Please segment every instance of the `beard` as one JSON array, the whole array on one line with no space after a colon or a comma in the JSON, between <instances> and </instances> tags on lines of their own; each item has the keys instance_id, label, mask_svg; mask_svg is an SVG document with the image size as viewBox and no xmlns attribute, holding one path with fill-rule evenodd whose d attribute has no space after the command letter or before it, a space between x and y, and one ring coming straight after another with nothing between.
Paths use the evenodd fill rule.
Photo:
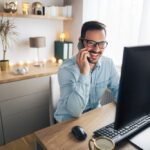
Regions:
<instances>
[{"instance_id":1,"label":"beard","mask_svg":"<svg viewBox=\"0 0 150 150\"><path fill-rule=\"evenodd\" d=\"M97 52L96 52L93 50L89 51L89 53L93 54L91 53L96 54L100 55L96 57L98 57L97 60L96 62L95 60L95 62L90 59L90 57L87 57L88 62L92 64L96 64L101 56L102 54L102 52L101 51Z\"/></svg>"}]
</instances>

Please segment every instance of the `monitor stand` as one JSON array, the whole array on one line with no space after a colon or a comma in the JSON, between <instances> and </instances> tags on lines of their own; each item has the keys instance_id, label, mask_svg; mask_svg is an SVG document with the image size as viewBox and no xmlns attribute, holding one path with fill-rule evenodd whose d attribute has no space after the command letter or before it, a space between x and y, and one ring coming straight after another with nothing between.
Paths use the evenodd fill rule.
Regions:
<instances>
[{"instance_id":1,"label":"monitor stand","mask_svg":"<svg viewBox=\"0 0 150 150\"><path fill-rule=\"evenodd\" d=\"M133 144L144 150L150 150L150 126L149 126L137 134L129 138L129 141Z\"/></svg>"}]
</instances>

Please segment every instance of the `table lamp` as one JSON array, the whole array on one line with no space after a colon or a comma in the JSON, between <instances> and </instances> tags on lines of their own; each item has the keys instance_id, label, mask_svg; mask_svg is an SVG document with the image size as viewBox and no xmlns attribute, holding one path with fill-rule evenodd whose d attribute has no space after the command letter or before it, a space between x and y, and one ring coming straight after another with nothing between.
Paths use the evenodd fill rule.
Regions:
<instances>
[{"instance_id":1,"label":"table lamp","mask_svg":"<svg viewBox=\"0 0 150 150\"><path fill-rule=\"evenodd\" d=\"M46 42L45 37L31 37L29 38L30 42L30 47L33 48L37 48L37 52L38 62L35 64L34 65L39 67L43 65L40 61L39 54L39 48L45 47L46 46Z\"/></svg>"}]
</instances>

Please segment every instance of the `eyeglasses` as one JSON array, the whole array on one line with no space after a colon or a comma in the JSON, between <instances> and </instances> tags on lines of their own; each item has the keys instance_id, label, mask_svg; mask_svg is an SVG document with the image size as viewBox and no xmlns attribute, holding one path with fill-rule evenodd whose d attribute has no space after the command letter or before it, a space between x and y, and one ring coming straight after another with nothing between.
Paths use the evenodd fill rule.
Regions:
<instances>
[{"instance_id":1,"label":"eyeglasses","mask_svg":"<svg viewBox=\"0 0 150 150\"><path fill-rule=\"evenodd\" d=\"M99 48L102 49L106 48L108 44L108 42L106 41L96 42L92 40L82 39L82 40L86 41L88 47L93 48L97 47L96 46L97 44Z\"/></svg>"}]
</instances>

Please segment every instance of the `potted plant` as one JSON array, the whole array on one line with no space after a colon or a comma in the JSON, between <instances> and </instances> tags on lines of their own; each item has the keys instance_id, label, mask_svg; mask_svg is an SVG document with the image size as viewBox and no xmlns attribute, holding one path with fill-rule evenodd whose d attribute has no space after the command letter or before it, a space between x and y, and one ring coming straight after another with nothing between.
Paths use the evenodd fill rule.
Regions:
<instances>
[{"instance_id":1,"label":"potted plant","mask_svg":"<svg viewBox=\"0 0 150 150\"><path fill-rule=\"evenodd\" d=\"M4 19L3 16L0 20L0 37L2 45L3 53L3 60L0 60L0 67L2 71L7 71L9 67L9 60L6 60L6 56L7 48L9 47L10 41L13 41L15 36L18 34L15 31L16 27L13 22L12 22L8 19Z\"/></svg>"}]
</instances>

